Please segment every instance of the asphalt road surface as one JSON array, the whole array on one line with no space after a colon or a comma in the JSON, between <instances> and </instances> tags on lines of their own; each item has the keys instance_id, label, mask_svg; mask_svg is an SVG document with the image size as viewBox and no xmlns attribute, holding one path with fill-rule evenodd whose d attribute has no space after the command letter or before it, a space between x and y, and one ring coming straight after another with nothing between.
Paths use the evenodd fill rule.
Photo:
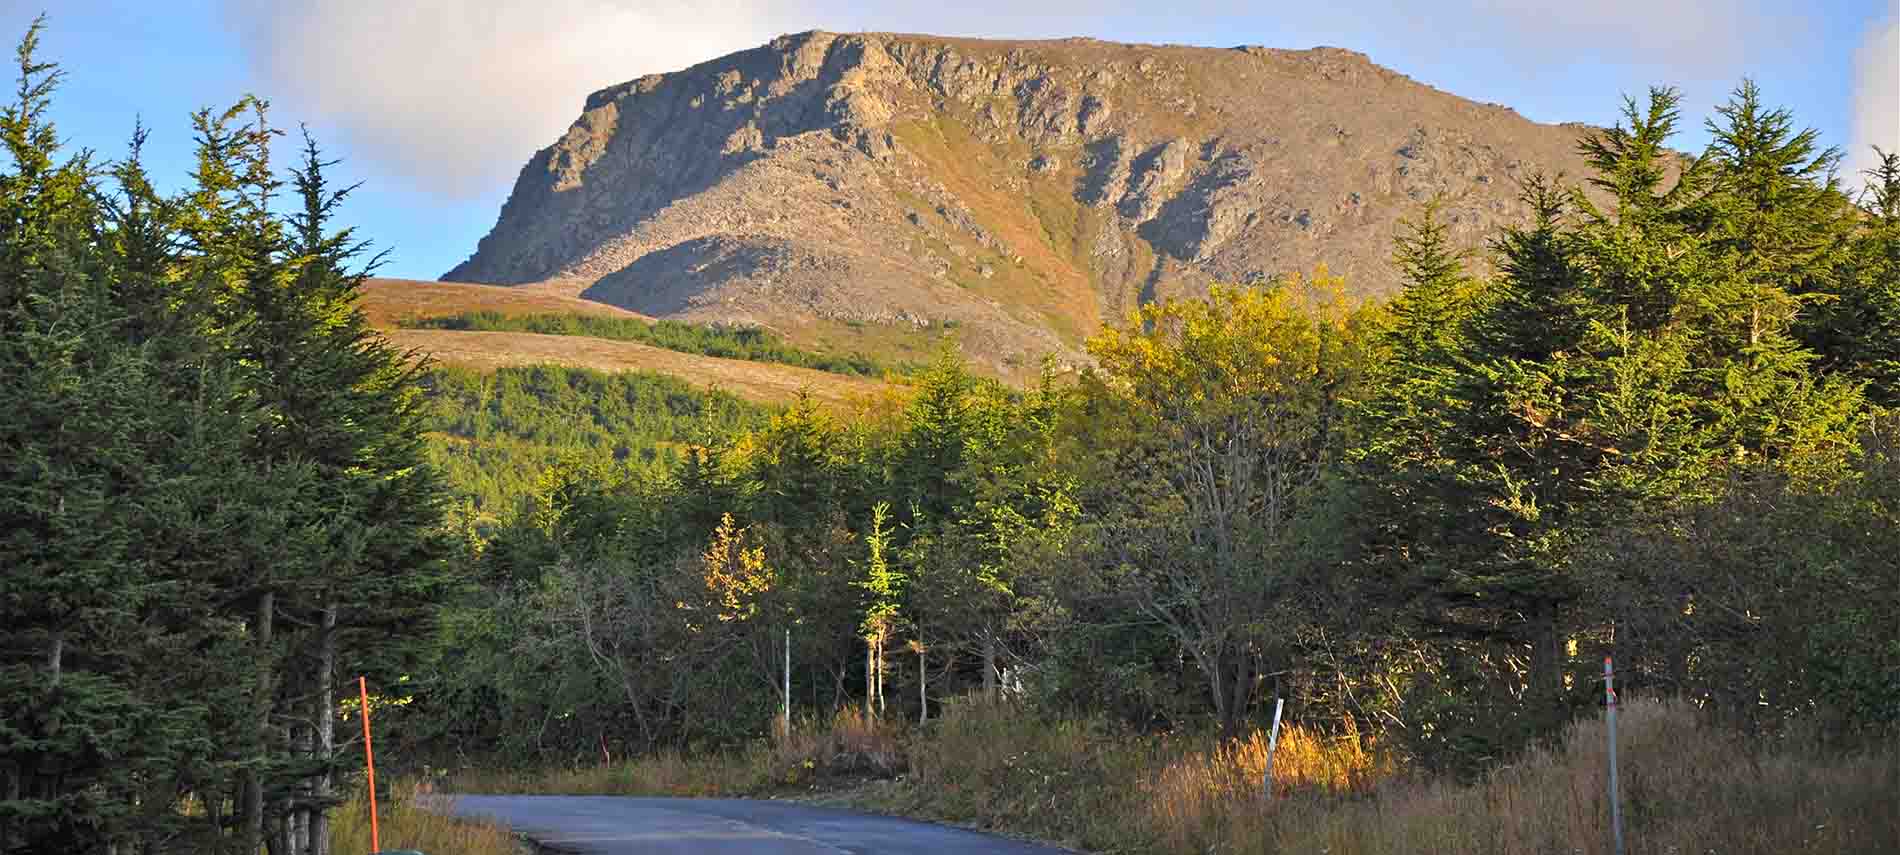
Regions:
<instances>
[{"instance_id":1,"label":"asphalt road surface","mask_svg":"<svg viewBox=\"0 0 1900 855\"><path fill-rule=\"evenodd\" d=\"M458 796L452 804L456 815L494 818L554 850L592 855L649 855L687 853L710 855L947 855L1065 855L1066 851L934 824L777 801L643 798L600 796Z\"/></svg>"}]
</instances>

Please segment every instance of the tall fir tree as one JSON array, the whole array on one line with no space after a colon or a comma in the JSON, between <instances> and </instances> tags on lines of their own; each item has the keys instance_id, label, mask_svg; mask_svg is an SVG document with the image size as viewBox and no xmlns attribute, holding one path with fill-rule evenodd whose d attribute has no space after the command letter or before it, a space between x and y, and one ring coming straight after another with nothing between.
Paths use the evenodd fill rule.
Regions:
<instances>
[{"instance_id":1,"label":"tall fir tree","mask_svg":"<svg viewBox=\"0 0 1900 855\"><path fill-rule=\"evenodd\" d=\"M1867 384L1868 399L1889 408L1900 407L1900 153L1875 150L1877 161L1868 171L1846 247L1833 256L1833 300L1825 301L1803 315L1797 330L1803 341L1820 356L1820 368Z\"/></svg>"},{"instance_id":2,"label":"tall fir tree","mask_svg":"<svg viewBox=\"0 0 1900 855\"><path fill-rule=\"evenodd\" d=\"M375 660L339 654L338 633L373 630L392 638L414 637L422 608L440 588L440 489L422 457L415 366L370 331L353 302L362 274L344 269L359 247L326 225L343 195L326 191L314 145L296 176L304 215L285 219L271 209L276 192L262 103L248 99L228 112L200 112L197 185L177 200L158 196L139 159L145 130L136 127L128 158L99 173L85 155L58 163L57 137L46 117L58 70L34 60L38 26L21 43L19 99L0 119L14 169L0 175L0 363L9 407L0 416L0 558L6 573L0 605L0 698L32 714L0 726L0 851L158 851L326 853L337 667L372 668Z\"/></svg>"}]
</instances>

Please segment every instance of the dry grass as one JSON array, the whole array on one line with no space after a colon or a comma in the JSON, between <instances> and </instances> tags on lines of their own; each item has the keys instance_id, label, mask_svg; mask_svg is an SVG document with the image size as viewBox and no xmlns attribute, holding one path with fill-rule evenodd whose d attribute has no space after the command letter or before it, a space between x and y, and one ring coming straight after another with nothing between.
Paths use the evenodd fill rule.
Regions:
<instances>
[{"instance_id":1,"label":"dry grass","mask_svg":"<svg viewBox=\"0 0 1900 855\"><path fill-rule=\"evenodd\" d=\"M1554 747L1538 749L1475 784L1407 777L1369 741L1350 733L1328 738L1299 729L1283 732L1275 762L1275 800L1263 800L1260 785L1265 745L1259 736L1212 748L1184 747L1182 737L1117 738L1105 730L973 707L913 751L914 778L881 799L881 809L1013 830L1104 852L1247 853L1558 855L1610 851L1604 723L1580 722ZM1800 739L1758 746L1700 724L1692 708L1650 701L1626 708L1619 737L1624 820L1629 855L1795 852L1836 855L1900 852L1900 745L1849 755L1829 754Z\"/></svg>"},{"instance_id":2,"label":"dry grass","mask_svg":"<svg viewBox=\"0 0 1900 855\"><path fill-rule=\"evenodd\" d=\"M435 810L425 809L417 804L415 785L400 785L395 788L403 796L378 806L380 840L384 850L413 849L436 855L515 855L522 851L517 838L506 827L489 822L448 817ZM332 842L334 855L367 855L372 852L369 807L364 794L360 792L356 797L340 806L332 814Z\"/></svg>"},{"instance_id":3,"label":"dry grass","mask_svg":"<svg viewBox=\"0 0 1900 855\"><path fill-rule=\"evenodd\" d=\"M1192 851L1199 840L1224 836L1222 830L1231 824L1236 806L1247 810L1261 802L1269 741L1266 733L1258 732L1223 744L1209 750L1193 751L1167 764L1150 777L1145 804L1146 820L1155 835L1172 850ZM1391 758L1354 730L1333 737L1298 727L1283 728L1273 756L1273 781L1275 798L1364 795L1396 773Z\"/></svg>"},{"instance_id":4,"label":"dry grass","mask_svg":"<svg viewBox=\"0 0 1900 855\"><path fill-rule=\"evenodd\" d=\"M1695 710L1678 703L1646 702L1627 706L1619 726L1619 763L1627 851L1632 855L1690 855L1694 853L1805 853L1839 855L1900 852L1900 746L1889 744L1853 754L1833 754L1799 737L1764 745L1700 725ZM1591 719L1573 726L1556 747L1539 749L1469 787L1444 782L1394 781L1371 799L1339 805L1307 801L1236 824L1234 835L1273 841L1273 845L1232 850L1263 852L1328 850L1336 855L1433 851L1525 855L1610 851L1612 843L1606 794L1607 757L1604 721Z\"/></svg>"},{"instance_id":5,"label":"dry grass","mask_svg":"<svg viewBox=\"0 0 1900 855\"><path fill-rule=\"evenodd\" d=\"M703 797L751 796L810 790L832 783L891 777L906 768L904 726L866 717L859 708L847 708L829 718L796 723L789 738L780 730L771 740L756 743L739 750L689 756L675 749L665 749L644 757L610 764L529 772L485 770L471 770L455 773L445 785L456 792Z\"/></svg>"},{"instance_id":6,"label":"dry grass","mask_svg":"<svg viewBox=\"0 0 1900 855\"><path fill-rule=\"evenodd\" d=\"M554 283L514 286L502 286L379 278L372 278L362 290L359 304L372 325L384 329L394 329L399 320L457 314L466 311L492 311L511 316L531 314L583 314L617 317L642 318L646 316L608 304L573 296L573 288Z\"/></svg>"},{"instance_id":7,"label":"dry grass","mask_svg":"<svg viewBox=\"0 0 1900 855\"><path fill-rule=\"evenodd\" d=\"M857 807L1016 833L1101 852L1357 855L1468 853L1475 855L1570 855L1610 851L1604 722L1578 722L1554 745L1536 749L1473 783L1423 778L1400 769L1376 742L1353 732L1327 735L1296 727L1283 730L1275 756L1273 800L1261 795L1266 743L1261 734L1225 743L1183 735L1136 736L1098 722L1048 719L1012 706L963 701L924 727L884 725L852 713L799 725L792 733L732 754L690 758L672 752L613 766L526 776L463 777L457 785L491 791L731 796L805 792L894 776L895 785L852 790ZM1618 738L1628 855L1799 853L1838 855L1900 854L1900 744L1889 743L1855 753L1834 753L1798 737L1758 744L1702 724L1695 710L1678 703L1640 702L1624 708Z\"/></svg>"},{"instance_id":8,"label":"dry grass","mask_svg":"<svg viewBox=\"0 0 1900 855\"><path fill-rule=\"evenodd\" d=\"M889 386L882 382L792 366L689 354L636 343L579 336L421 329L385 330L386 337L397 347L418 349L442 362L486 370L510 365L555 364L609 371L643 370L676 376L700 386L713 386L751 400L769 403L788 403L803 389L822 402L844 405L877 395Z\"/></svg>"},{"instance_id":9,"label":"dry grass","mask_svg":"<svg viewBox=\"0 0 1900 855\"><path fill-rule=\"evenodd\" d=\"M596 315L648 319L643 315L564 293L560 282L512 287L372 278L364 287L360 304L369 319L396 347L419 350L442 362L485 370L514 365L555 364L609 371L646 370L678 377L698 385L716 387L756 402L788 403L803 389L824 403L861 408L864 400L888 392L891 384L798 367L688 354L636 343L585 337L521 333L397 328L398 320L449 315L472 311L494 311L510 316L543 313Z\"/></svg>"}]
</instances>

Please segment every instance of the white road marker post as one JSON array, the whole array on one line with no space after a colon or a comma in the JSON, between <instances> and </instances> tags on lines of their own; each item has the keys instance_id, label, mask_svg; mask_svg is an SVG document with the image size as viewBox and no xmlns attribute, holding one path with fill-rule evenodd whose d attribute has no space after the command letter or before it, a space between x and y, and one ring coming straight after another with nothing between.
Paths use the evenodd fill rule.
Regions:
<instances>
[{"instance_id":1,"label":"white road marker post","mask_svg":"<svg viewBox=\"0 0 1900 855\"><path fill-rule=\"evenodd\" d=\"M1624 849L1618 793L1617 749L1616 728L1617 700L1613 684L1613 667L1611 657L1604 657L1604 677L1606 697L1606 715L1608 746L1608 795L1610 803L1614 845L1614 855L1623 855Z\"/></svg>"},{"instance_id":2,"label":"white road marker post","mask_svg":"<svg viewBox=\"0 0 1900 855\"><path fill-rule=\"evenodd\" d=\"M1284 699L1277 697L1263 776L1263 790L1266 799L1270 801L1273 797L1273 779L1272 772L1274 755L1277 747L1277 735L1280 728Z\"/></svg>"},{"instance_id":3,"label":"white road marker post","mask_svg":"<svg viewBox=\"0 0 1900 855\"><path fill-rule=\"evenodd\" d=\"M783 721L785 736L789 740L791 733L791 635L790 628L786 627L784 635L785 643L785 653L783 677Z\"/></svg>"}]
</instances>

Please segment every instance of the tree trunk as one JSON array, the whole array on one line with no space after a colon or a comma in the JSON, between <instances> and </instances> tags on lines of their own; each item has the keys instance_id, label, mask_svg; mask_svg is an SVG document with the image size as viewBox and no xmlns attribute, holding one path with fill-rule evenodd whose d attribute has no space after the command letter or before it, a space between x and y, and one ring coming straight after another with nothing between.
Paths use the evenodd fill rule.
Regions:
<instances>
[{"instance_id":1,"label":"tree trunk","mask_svg":"<svg viewBox=\"0 0 1900 855\"><path fill-rule=\"evenodd\" d=\"M928 722L927 668L927 655L920 644L918 653L919 665L920 722Z\"/></svg>"},{"instance_id":2,"label":"tree trunk","mask_svg":"<svg viewBox=\"0 0 1900 855\"><path fill-rule=\"evenodd\" d=\"M874 718L876 714L874 702L875 686L875 656L873 639L867 637L866 644L865 673L866 677L866 694L865 710L867 719Z\"/></svg>"},{"instance_id":3,"label":"tree trunk","mask_svg":"<svg viewBox=\"0 0 1900 855\"><path fill-rule=\"evenodd\" d=\"M1563 673L1562 651L1557 622L1557 609L1554 603L1545 602L1534 605L1527 617L1531 648L1530 653L1528 695L1539 703L1555 700L1563 691L1562 677Z\"/></svg>"},{"instance_id":4,"label":"tree trunk","mask_svg":"<svg viewBox=\"0 0 1900 855\"><path fill-rule=\"evenodd\" d=\"M986 628L983 634L983 641L982 664L984 696L986 700L995 701L997 693L997 652L994 634Z\"/></svg>"},{"instance_id":5,"label":"tree trunk","mask_svg":"<svg viewBox=\"0 0 1900 855\"><path fill-rule=\"evenodd\" d=\"M269 725L273 697L271 667L272 623L274 616L274 592L264 591L258 599L254 638L258 655L253 716L257 743L258 761L264 760L272 741ZM264 843L264 798L262 772L256 768L249 768L242 775L242 847L244 852L255 853Z\"/></svg>"},{"instance_id":6,"label":"tree trunk","mask_svg":"<svg viewBox=\"0 0 1900 855\"><path fill-rule=\"evenodd\" d=\"M1253 671L1251 656L1237 656L1234 679L1230 689L1230 698L1227 710L1228 720L1223 722L1223 729L1228 737L1240 736L1241 725L1246 719L1252 693Z\"/></svg>"},{"instance_id":7,"label":"tree trunk","mask_svg":"<svg viewBox=\"0 0 1900 855\"><path fill-rule=\"evenodd\" d=\"M1226 664L1220 656L1214 655L1202 660L1202 668L1209 682L1210 695L1215 708L1216 719L1219 723L1221 736L1225 738L1233 735L1231 728L1230 704L1231 700L1226 682Z\"/></svg>"},{"instance_id":8,"label":"tree trunk","mask_svg":"<svg viewBox=\"0 0 1900 855\"><path fill-rule=\"evenodd\" d=\"M272 830L273 850L288 855L303 855L297 835L300 806L304 799L304 791L308 785L307 780L300 780L293 786L286 789L276 801L274 821L270 823ZM299 760L309 756L310 741L300 727L293 724L282 728L281 733L284 747L289 755ZM298 688L307 691L307 686ZM300 692L291 692L293 697Z\"/></svg>"},{"instance_id":9,"label":"tree trunk","mask_svg":"<svg viewBox=\"0 0 1900 855\"><path fill-rule=\"evenodd\" d=\"M333 773L331 767L335 752L335 672L337 651L336 632L339 608L332 602L325 607L322 615L319 642L319 659L313 717L316 727L316 753L324 765L315 782L313 794L314 807L309 818L309 838L308 855L331 855L330 827L328 814L333 793Z\"/></svg>"}]
</instances>

